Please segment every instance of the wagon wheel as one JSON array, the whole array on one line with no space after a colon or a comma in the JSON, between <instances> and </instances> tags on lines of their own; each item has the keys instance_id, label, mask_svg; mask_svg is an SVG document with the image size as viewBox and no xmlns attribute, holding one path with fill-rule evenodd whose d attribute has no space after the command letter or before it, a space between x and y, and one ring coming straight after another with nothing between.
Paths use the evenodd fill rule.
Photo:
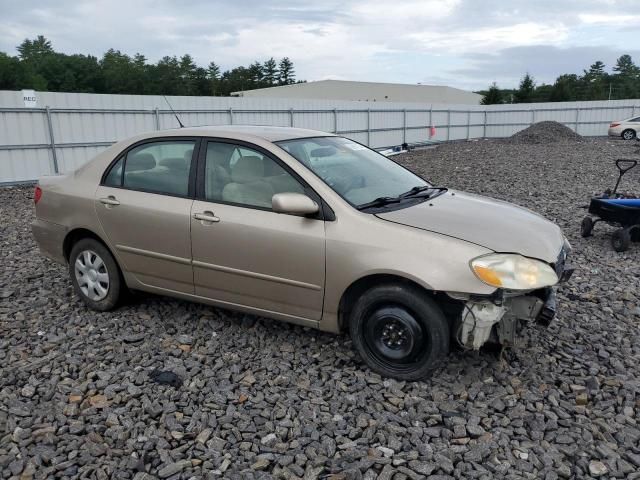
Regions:
<instances>
[{"instance_id":1,"label":"wagon wheel","mask_svg":"<svg viewBox=\"0 0 640 480\"><path fill-rule=\"evenodd\" d=\"M629 247L631 242L631 236L629 230L624 228L615 231L612 235L611 242L613 247L616 252L622 252L626 251Z\"/></svg>"},{"instance_id":2,"label":"wagon wheel","mask_svg":"<svg viewBox=\"0 0 640 480\"><path fill-rule=\"evenodd\" d=\"M587 216L583 218L581 225L581 233L582 237L587 237L591 236L594 225L594 223L591 217Z\"/></svg>"}]
</instances>

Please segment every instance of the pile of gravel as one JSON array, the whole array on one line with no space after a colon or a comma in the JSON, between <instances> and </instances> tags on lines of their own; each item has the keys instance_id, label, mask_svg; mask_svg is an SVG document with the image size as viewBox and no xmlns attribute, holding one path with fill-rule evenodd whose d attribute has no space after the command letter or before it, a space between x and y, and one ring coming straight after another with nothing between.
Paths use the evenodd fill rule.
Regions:
<instances>
[{"instance_id":1,"label":"pile of gravel","mask_svg":"<svg viewBox=\"0 0 640 480\"><path fill-rule=\"evenodd\" d=\"M523 204L559 223L575 248L570 261L578 268L573 279L558 292L559 316L548 329L528 327L519 347L500 356L487 352L452 352L445 366L426 381L410 383L384 379L368 370L353 353L349 338L158 296L140 295L116 311L103 313L88 311L74 294L65 268L40 257L30 234L33 208L31 187L0 190L0 478L183 479L247 478L404 480L491 479L640 478L640 244L619 255L609 245L610 228L598 223L593 238L580 238L579 223L590 194L616 181L612 160L620 156L623 142L587 141L578 144L512 145L496 141L458 142L393 158L438 183ZM183 382L175 387L156 383L150 374L156 370L176 372ZM630 171L630 181L638 182L638 174Z\"/></svg>"},{"instance_id":2,"label":"pile of gravel","mask_svg":"<svg viewBox=\"0 0 640 480\"><path fill-rule=\"evenodd\" d=\"M582 141L582 137L568 127L556 121L543 121L534 124L516 133L506 140L508 143L517 144L541 144L565 142L573 142Z\"/></svg>"}]
</instances>

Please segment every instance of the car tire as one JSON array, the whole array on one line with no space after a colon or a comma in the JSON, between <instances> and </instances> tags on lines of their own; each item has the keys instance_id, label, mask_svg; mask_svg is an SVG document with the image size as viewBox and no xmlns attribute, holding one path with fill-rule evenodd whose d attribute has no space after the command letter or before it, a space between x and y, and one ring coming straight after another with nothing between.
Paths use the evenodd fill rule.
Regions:
<instances>
[{"instance_id":1,"label":"car tire","mask_svg":"<svg viewBox=\"0 0 640 480\"><path fill-rule=\"evenodd\" d=\"M617 230L613 232L611 239L613 249L617 252L622 252L627 251L629 247L631 242L631 235L628 229L623 228Z\"/></svg>"},{"instance_id":2,"label":"car tire","mask_svg":"<svg viewBox=\"0 0 640 480\"><path fill-rule=\"evenodd\" d=\"M349 318L349 331L355 349L366 364L374 371L384 376L410 381L422 379L438 367L449 351L450 341L449 324L441 309L424 291L416 287L391 284L374 287L367 291L356 301Z\"/></svg>"},{"instance_id":3,"label":"car tire","mask_svg":"<svg viewBox=\"0 0 640 480\"><path fill-rule=\"evenodd\" d=\"M622 132L621 137L625 140L633 140L636 136L636 132L632 129L627 129Z\"/></svg>"},{"instance_id":4,"label":"car tire","mask_svg":"<svg viewBox=\"0 0 640 480\"><path fill-rule=\"evenodd\" d=\"M594 224L593 220L592 218L587 216L588 217L584 217L581 223L581 236L585 238L591 236L593 230Z\"/></svg>"},{"instance_id":5,"label":"car tire","mask_svg":"<svg viewBox=\"0 0 640 480\"><path fill-rule=\"evenodd\" d=\"M121 272L114 258L106 247L100 242L92 238L84 238L73 244L69 258L69 273L75 291L85 304L93 310L106 311L114 309L119 303L123 295L124 283Z\"/></svg>"}]
</instances>

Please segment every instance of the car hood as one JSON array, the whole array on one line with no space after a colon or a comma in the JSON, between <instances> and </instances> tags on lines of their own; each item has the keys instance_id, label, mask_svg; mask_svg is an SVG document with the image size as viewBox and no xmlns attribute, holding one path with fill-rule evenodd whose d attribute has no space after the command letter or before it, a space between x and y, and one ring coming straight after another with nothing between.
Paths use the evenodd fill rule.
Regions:
<instances>
[{"instance_id":1,"label":"car hood","mask_svg":"<svg viewBox=\"0 0 640 480\"><path fill-rule=\"evenodd\" d=\"M407 208L376 214L381 219L461 239L501 253L515 253L552 263L556 261L564 242L563 234L558 226L541 216L525 208L506 202L468 193L449 190L443 195Z\"/></svg>"}]
</instances>

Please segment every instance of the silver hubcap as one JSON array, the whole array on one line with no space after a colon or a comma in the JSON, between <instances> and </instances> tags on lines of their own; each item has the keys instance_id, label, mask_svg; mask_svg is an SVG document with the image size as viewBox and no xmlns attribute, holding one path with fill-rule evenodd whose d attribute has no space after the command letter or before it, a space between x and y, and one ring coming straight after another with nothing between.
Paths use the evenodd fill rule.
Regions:
<instances>
[{"instance_id":1,"label":"silver hubcap","mask_svg":"<svg viewBox=\"0 0 640 480\"><path fill-rule=\"evenodd\" d=\"M626 132L625 131L623 135L625 139L629 140L633 138L633 133L629 131Z\"/></svg>"},{"instance_id":2,"label":"silver hubcap","mask_svg":"<svg viewBox=\"0 0 640 480\"><path fill-rule=\"evenodd\" d=\"M75 263L75 275L80 289L85 296L94 301L99 301L105 298L109 289L109 275L104 262L98 254L90 250L83 250L77 257Z\"/></svg>"}]
</instances>

